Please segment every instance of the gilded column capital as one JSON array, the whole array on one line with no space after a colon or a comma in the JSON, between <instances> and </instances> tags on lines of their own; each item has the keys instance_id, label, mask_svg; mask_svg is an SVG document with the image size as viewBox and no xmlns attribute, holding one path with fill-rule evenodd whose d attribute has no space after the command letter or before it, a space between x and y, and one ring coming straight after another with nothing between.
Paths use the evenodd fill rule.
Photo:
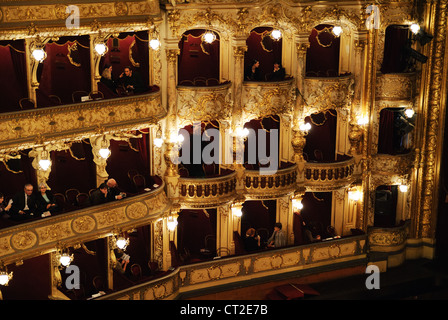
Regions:
<instances>
[{"instance_id":1,"label":"gilded column capital","mask_svg":"<svg viewBox=\"0 0 448 320\"><path fill-rule=\"evenodd\" d=\"M356 52L357 51L361 51L365 48L366 44L366 40L355 40L354 43Z\"/></svg>"},{"instance_id":2,"label":"gilded column capital","mask_svg":"<svg viewBox=\"0 0 448 320\"><path fill-rule=\"evenodd\" d=\"M180 53L180 49L166 49L166 55L168 63L176 63L178 56Z\"/></svg>"},{"instance_id":3,"label":"gilded column capital","mask_svg":"<svg viewBox=\"0 0 448 320\"><path fill-rule=\"evenodd\" d=\"M243 58L245 54L245 53L247 50L248 49L247 46L238 46L234 47L234 56L237 58Z\"/></svg>"},{"instance_id":4,"label":"gilded column capital","mask_svg":"<svg viewBox=\"0 0 448 320\"><path fill-rule=\"evenodd\" d=\"M308 42L306 43L298 43L297 46L297 52L299 55L300 56L305 56L309 47L310 47L310 43Z\"/></svg>"}]
</instances>

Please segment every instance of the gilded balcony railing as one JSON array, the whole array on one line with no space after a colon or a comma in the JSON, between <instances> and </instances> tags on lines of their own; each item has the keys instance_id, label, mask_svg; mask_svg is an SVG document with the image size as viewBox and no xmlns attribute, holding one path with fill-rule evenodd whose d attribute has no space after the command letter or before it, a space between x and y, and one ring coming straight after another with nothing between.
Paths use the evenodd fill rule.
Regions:
<instances>
[{"instance_id":1,"label":"gilded balcony railing","mask_svg":"<svg viewBox=\"0 0 448 320\"><path fill-rule=\"evenodd\" d=\"M354 158L340 162L326 163L320 163L306 162L304 170L304 176L305 184L315 187L319 188L326 189L340 188L349 185L353 181L354 177L354 173L355 159Z\"/></svg>"},{"instance_id":2,"label":"gilded balcony railing","mask_svg":"<svg viewBox=\"0 0 448 320\"><path fill-rule=\"evenodd\" d=\"M162 104L160 91L151 93L112 99L105 99L46 108L41 108L0 114L0 135L2 139L0 143L0 150L29 144L31 147L37 138L44 141L47 139L52 141L84 138L97 132L98 128L105 130L116 131L142 126L148 127L148 123L155 123L166 115L166 111Z\"/></svg>"},{"instance_id":3,"label":"gilded balcony railing","mask_svg":"<svg viewBox=\"0 0 448 320\"><path fill-rule=\"evenodd\" d=\"M181 266L166 276L126 289L100 297L98 300L155 300L172 299L196 290L202 290L206 288L212 289L223 285L236 284L250 279L252 281L274 275L279 278L282 274L290 274L294 272L299 277L302 271L307 274L312 273L313 268L320 268L327 265L346 264L351 266L355 264L362 265L367 265L366 248L366 234L306 245L290 247L274 250L263 251L248 255L228 257L210 261Z\"/></svg>"},{"instance_id":4,"label":"gilded balcony railing","mask_svg":"<svg viewBox=\"0 0 448 320\"><path fill-rule=\"evenodd\" d=\"M195 121L201 121L221 119L221 120L230 119L232 110L230 93L231 83L226 81L225 83L208 86L193 86L181 85L177 86L177 115L179 119L179 126L182 127L191 124Z\"/></svg>"},{"instance_id":5,"label":"gilded balcony railing","mask_svg":"<svg viewBox=\"0 0 448 320\"><path fill-rule=\"evenodd\" d=\"M206 178L187 178L183 177L179 178L179 202L185 204L192 206L199 207L216 206L222 203L224 203L236 196L236 172L231 172L231 173L221 176Z\"/></svg>"},{"instance_id":6,"label":"gilded balcony railing","mask_svg":"<svg viewBox=\"0 0 448 320\"><path fill-rule=\"evenodd\" d=\"M244 121L248 121L252 119L263 118L272 115L277 115L291 112L293 107L295 97L294 90L294 78L289 78L282 81L274 82L260 81L254 82L252 81L244 82L242 95L243 115Z\"/></svg>"},{"instance_id":7,"label":"gilded balcony railing","mask_svg":"<svg viewBox=\"0 0 448 320\"><path fill-rule=\"evenodd\" d=\"M263 199L280 197L295 190L297 178L297 165L292 165L290 167L278 170L276 173L269 175L260 174L260 170L245 170L245 190L247 198L252 198Z\"/></svg>"},{"instance_id":8,"label":"gilded balcony railing","mask_svg":"<svg viewBox=\"0 0 448 320\"><path fill-rule=\"evenodd\" d=\"M327 109L336 109L345 107L349 105L354 95L354 78L351 74L346 76L334 77L309 77L305 78L305 87L303 95L307 105L307 106L312 109L307 111L312 113Z\"/></svg>"},{"instance_id":9,"label":"gilded balcony railing","mask_svg":"<svg viewBox=\"0 0 448 320\"><path fill-rule=\"evenodd\" d=\"M20 224L0 230L0 260L6 264L11 263L55 251L59 243L63 243L67 247L104 237L119 228L126 229L148 224L152 221L158 219L162 213L169 208L171 204L164 191L165 183L151 191L105 204L93 206L82 209L32 221Z\"/></svg>"}]
</instances>

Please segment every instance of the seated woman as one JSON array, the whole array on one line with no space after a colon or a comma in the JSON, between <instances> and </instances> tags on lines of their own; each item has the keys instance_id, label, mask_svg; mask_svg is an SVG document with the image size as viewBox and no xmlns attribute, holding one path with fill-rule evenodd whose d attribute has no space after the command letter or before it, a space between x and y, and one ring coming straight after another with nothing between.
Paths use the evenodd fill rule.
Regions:
<instances>
[{"instance_id":1,"label":"seated woman","mask_svg":"<svg viewBox=\"0 0 448 320\"><path fill-rule=\"evenodd\" d=\"M60 209L58 205L56 203L53 194L50 190L47 190L47 186L45 184L41 183L39 186L39 190L36 196L36 200L39 214L42 214L46 212L50 212L50 214L52 214L57 213Z\"/></svg>"},{"instance_id":2,"label":"seated woman","mask_svg":"<svg viewBox=\"0 0 448 320\"><path fill-rule=\"evenodd\" d=\"M279 62L275 62L274 65L273 71L268 79L270 81L281 81L285 79L285 68L283 68Z\"/></svg>"}]
</instances>

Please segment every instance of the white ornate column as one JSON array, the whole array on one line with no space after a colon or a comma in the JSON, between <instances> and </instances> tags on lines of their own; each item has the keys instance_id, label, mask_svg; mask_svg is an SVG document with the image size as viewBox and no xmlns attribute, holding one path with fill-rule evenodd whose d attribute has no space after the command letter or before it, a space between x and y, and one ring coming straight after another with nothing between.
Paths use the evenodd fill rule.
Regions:
<instances>
[{"instance_id":1,"label":"white ornate column","mask_svg":"<svg viewBox=\"0 0 448 320\"><path fill-rule=\"evenodd\" d=\"M96 165L96 180L97 186L104 182L108 179L109 175L106 170L107 164L107 158L102 157L100 154L100 149L109 149L110 145L110 137L106 135L99 135L90 138L90 142L92 147L93 160Z\"/></svg>"},{"instance_id":2,"label":"white ornate column","mask_svg":"<svg viewBox=\"0 0 448 320\"><path fill-rule=\"evenodd\" d=\"M287 245L291 245L294 244L293 220L293 216L292 201L291 196L288 195L277 199L277 215L276 222L280 222L282 225L282 230L286 231L287 239Z\"/></svg>"}]
</instances>

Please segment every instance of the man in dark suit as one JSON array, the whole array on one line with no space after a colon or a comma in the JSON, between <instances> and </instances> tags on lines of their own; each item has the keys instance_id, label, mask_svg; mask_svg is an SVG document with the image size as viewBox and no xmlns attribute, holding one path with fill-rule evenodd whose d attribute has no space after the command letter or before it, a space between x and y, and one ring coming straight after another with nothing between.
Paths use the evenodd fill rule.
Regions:
<instances>
[{"instance_id":1,"label":"man in dark suit","mask_svg":"<svg viewBox=\"0 0 448 320\"><path fill-rule=\"evenodd\" d=\"M127 91L136 94L142 93L148 90L145 86L142 79L139 74L140 73L135 72L129 67L125 67L123 72L119 77L122 84Z\"/></svg>"},{"instance_id":2,"label":"man in dark suit","mask_svg":"<svg viewBox=\"0 0 448 320\"><path fill-rule=\"evenodd\" d=\"M118 187L118 185L115 179L112 178L108 180L107 181L106 183L108 188L107 197L108 201L119 200L125 197L125 193L121 191Z\"/></svg>"},{"instance_id":3,"label":"man in dark suit","mask_svg":"<svg viewBox=\"0 0 448 320\"><path fill-rule=\"evenodd\" d=\"M108 189L106 183L102 183L97 189L93 191L90 197L90 198L92 205L97 205L102 204L108 202L107 195L107 191Z\"/></svg>"},{"instance_id":4,"label":"man in dark suit","mask_svg":"<svg viewBox=\"0 0 448 320\"><path fill-rule=\"evenodd\" d=\"M35 195L33 193L33 184L26 184L24 187L24 192L20 192L13 197L12 201L12 205L10 211L11 219L18 221L26 220L33 217L37 212L37 204Z\"/></svg>"}]
</instances>

